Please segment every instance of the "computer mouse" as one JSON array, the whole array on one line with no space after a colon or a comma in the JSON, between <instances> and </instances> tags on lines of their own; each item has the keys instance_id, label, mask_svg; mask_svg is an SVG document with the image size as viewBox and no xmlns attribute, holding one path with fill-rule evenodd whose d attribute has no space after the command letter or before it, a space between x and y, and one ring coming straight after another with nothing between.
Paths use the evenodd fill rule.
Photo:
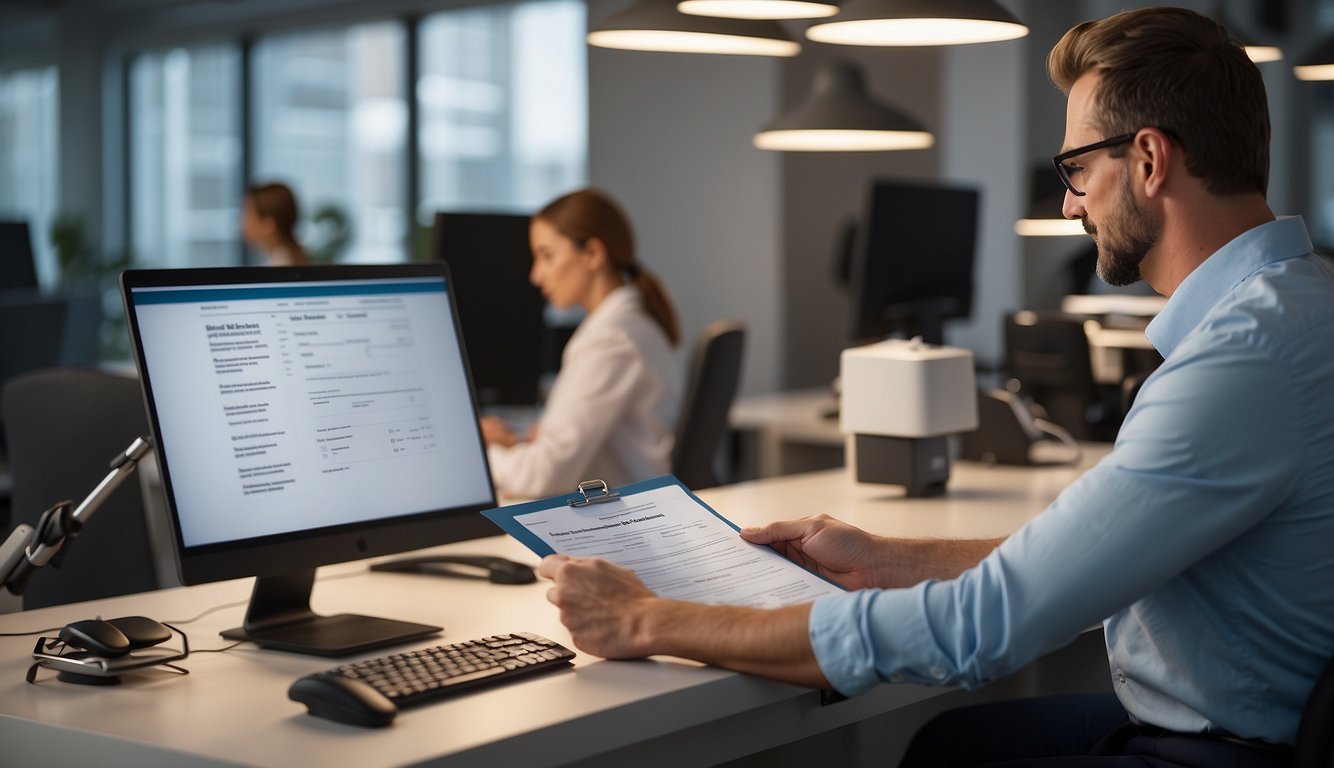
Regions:
<instances>
[{"instance_id":1,"label":"computer mouse","mask_svg":"<svg viewBox=\"0 0 1334 768\"><path fill-rule=\"evenodd\" d=\"M499 584L528 584L536 581L536 574L530 566L499 557L490 559L486 564L488 571L488 577L491 582Z\"/></svg>"},{"instance_id":2,"label":"computer mouse","mask_svg":"<svg viewBox=\"0 0 1334 768\"><path fill-rule=\"evenodd\" d=\"M131 642L121 630L107 621L96 619L78 621L68 624L59 631L59 638L67 644L93 653L98 656L112 658L127 655L132 649Z\"/></svg>"},{"instance_id":3,"label":"computer mouse","mask_svg":"<svg viewBox=\"0 0 1334 768\"><path fill-rule=\"evenodd\" d=\"M366 727L385 727L393 721L398 711L395 704L368 684L359 680L342 676L318 673L300 678L289 687L288 695L289 699L305 704L310 714L342 723Z\"/></svg>"},{"instance_id":4,"label":"computer mouse","mask_svg":"<svg viewBox=\"0 0 1334 768\"><path fill-rule=\"evenodd\" d=\"M165 642L171 637L171 631L161 623L143 616L129 616L106 620L107 622L122 632L129 642L131 651L149 647Z\"/></svg>"}]
</instances>

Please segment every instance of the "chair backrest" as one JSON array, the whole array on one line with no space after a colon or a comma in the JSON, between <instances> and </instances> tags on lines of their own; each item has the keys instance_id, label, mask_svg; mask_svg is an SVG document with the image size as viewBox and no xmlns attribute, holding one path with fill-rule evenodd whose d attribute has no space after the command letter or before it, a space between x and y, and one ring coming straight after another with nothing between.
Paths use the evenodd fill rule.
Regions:
<instances>
[{"instance_id":1,"label":"chair backrest","mask_svg":"<svg viewBox=\"0 0 1334 768\"><path fill-rule=\"evenodd\" d=\"M67 312L67 302L64 298L44 297L34 291L0 291L0 385L10 378L25 372L58 365L61 359Z\"/></svg>"},{"instance_id":2,"label":"chair backrest","mask_svg":"<svg viewBox=\"0 0 1334 768\"><path fill-rule=\"evenodd\" d=\"M1089 344L1085 326L1086 318L1058 313L1045 313L1022 311L1006 316L1004 327L1006 365L1009 376L1019 381L1023 392L1044 407L1050 419L1081 439L1090 436L1086 413L1089 407L1101 402L1101 394L1093 375Z\"/></svg>"},{"instance_id":3,"label":"chair backrest","mask_svg":"<svg viewBox=\"0 0 1334 768\"><path fill-rule=\"evenodd\" d=\"M47 507L63 499L82 500L109 471L109 462L137 437L150 435L138 381L132 378L85 369L50 369L26 373L11 380L3 387L3 419L9 448L13 487L12 522L33 524ZM49 564L34 574L22 599L26 609L144 591L158 587L142 492L137 478L131 477L112 493L78 537L68 542L58 565Z\"/></svg>"},{"instance_id":4,"label":"chair backrest","mask_svg":"<svg viewBox=\"0 0 1334 768\"><path fill-rule=\"evenodd\" d=\"M688 372L672 455L672 472L688 487L695 489L719 485L714 463L722 438L727 429L729 412L739 384L744 350L745 327L740 321L720 319L704 328L697 340Z\"/></svg>"},{"instance_id":5,"label":"chair backrest","mask_svg":"<svg viewBox=\"0 0 1334 768\"><path fill-rule=\"evenodd\" d=\"M1318 678L1305 704L1300 722L1295 748L1293 768L1334 768L1334 658L1331 658Z\"/></svg>"}]
</instances>

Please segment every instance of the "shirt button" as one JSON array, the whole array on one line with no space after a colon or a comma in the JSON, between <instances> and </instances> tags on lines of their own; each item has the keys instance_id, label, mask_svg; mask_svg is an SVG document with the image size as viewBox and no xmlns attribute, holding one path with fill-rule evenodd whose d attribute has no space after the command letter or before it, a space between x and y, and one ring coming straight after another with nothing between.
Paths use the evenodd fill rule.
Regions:
<instances>
[{"instance_id":1,"label":"shirt button","mask_svg":"<svg viewBox=\"0 0 1334 768\"><path fill-rule=\"evenodd\" d=\"M942 679L946 677L945 670L937 666L931 668L930 672L933 677L937 679Z\"/></svg>"},{"instance_id":2,"label":"shirt button","mask_svg":"<svg viewBox=\"0 0 1334 768\"><path fill-rule=\"evenodd\" d=\"M896 683L894 684L902 683L904 679L902 675L898 674L892 674L888 679L890 683Z\"/></svg>"},{"instance_id":3,"label":"shirt button","mask_svg":"<svg viewBox=\"0 0 1334 768\"><path fill-rule=\"evenodd\" d=\"M1122 671L1118 670L1115 673L1115 677L1118 682L1124 684L1126 681L1126 676Z\"/></svg>"}]
</instances>

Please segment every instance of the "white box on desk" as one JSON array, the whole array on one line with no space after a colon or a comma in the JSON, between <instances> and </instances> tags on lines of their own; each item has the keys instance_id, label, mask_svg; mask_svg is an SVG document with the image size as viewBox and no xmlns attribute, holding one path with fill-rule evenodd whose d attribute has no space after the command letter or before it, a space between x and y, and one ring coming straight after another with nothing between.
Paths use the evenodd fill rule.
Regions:
<instances>
[{"instance_id":1,"label":"white box on desk","mask_svg":"<svg viewBox=\"0 0 1334 768\"><path fill-rule=\"evenodd\" d=\"M977 398L972 352L966 349L930 345L908 340L889 340L846 350L841 353L840 379L841 383L840 428L843 433L910 437L926 437L971 431L977 428Z\"/></svg>"}]
</instances>

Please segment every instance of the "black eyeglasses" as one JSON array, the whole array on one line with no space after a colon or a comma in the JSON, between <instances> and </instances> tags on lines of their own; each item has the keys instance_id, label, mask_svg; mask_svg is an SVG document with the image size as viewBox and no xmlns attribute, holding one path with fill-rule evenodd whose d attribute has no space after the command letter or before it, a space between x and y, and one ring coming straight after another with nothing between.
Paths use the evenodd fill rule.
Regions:
<instances>
[{"instance_id":1,"label":"black eyeglasses","mask_svg":"<svg viewBox=\"0 0 1334 768\"><path fill-rule=\"evenodd\" d=\"M1114 146L1132 141L1139 132L1123 134L1064 152L1053 157L1053 162L1056 172L1067 189L1075 196L1084 196L1085 192L1077 188L1074 177L1083 170L1082 166L1074 165L1067 165L1066 161L1071 158L1097 150Z\"/></svg>"}]
</instances>

